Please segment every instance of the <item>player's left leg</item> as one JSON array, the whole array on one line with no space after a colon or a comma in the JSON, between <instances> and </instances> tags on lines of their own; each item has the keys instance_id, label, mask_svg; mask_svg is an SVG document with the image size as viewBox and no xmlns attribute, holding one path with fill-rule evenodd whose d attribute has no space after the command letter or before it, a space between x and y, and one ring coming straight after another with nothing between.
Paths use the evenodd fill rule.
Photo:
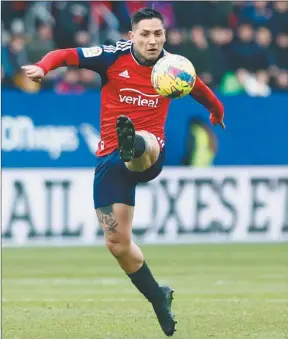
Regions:
<instances>
[{"instance_id":1,"label":"player's left leg","mask_svg":"<svg viewBox=\"0 0 288 339\"><path fill-rule=\"evenodd\" d=\"M174 292L169 286L159 286L145 261L141 250L132 239L132 223L134 207L121 203L115 203L108 206L98 207L96 211L100 225L103 229L105 236L105 242L107 247L111 253L116 259L121 267L131 280L135 286L147 299L152 305L156 314L162 329L167 336L172 336L176 330L174 316L171 310L171 306Z\"/></svg>"},{"instance_id":2,"label":"player's left leg","mask_svg":"<svg viewBox=\"0 0 288 339\"><path fill-rule=\"evenodd\" d=\"M130 170L134 172L143 172L151 167L156 163L160 153L160 147L156 137L152 134L146 131L135 131L133 123L127 116L120 116L117 120L117 124L116 128L118 137L118 142L120 157L125 163L126 167Z\"/></svg>"},{"instance_id":3,"label":"player's left leg","mask_svg":"<svg viewBox=\"0 0 288 339\"><path fill-rule=\"evenodd\" d=\"M94 206L96 210L99 221L104 231L106 245L110 252L117 260L120 266L129 277L131 281L137 288L152 304L162 329L167 336L171 336L176 331L175 326L175 321L171 309L173 290L167 286L159 286L144 259L143 253L132 239L132 225L135 201L135 191L139 176L146 181L160 173L162 166L162 155L152 168L140 173L133 172L127 169L123 162L119 157L119 152L117 151L103 157L97 157L97 162L94 179Z\"/></svg>"}]
</instances>

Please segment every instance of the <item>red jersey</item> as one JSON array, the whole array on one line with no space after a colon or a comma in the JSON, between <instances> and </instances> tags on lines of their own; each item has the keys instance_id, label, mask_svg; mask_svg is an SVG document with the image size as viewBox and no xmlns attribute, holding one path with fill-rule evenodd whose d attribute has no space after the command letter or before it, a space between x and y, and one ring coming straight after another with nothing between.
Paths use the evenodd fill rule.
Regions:
<instances>
[{"instance_id":1,"label":"red jersey","mask_svg":"<svg viewBox=\"0 0 288 339\"><path fill-rule=\"evenodd\" d=\"M154 89L151 83L151 74L153 66L146 66L139 64L133 54L131 41L118 41L115 46L100 46L88 48L78 48L79 66L91 69L98 72L101 76L102 80L101 101L100 128L101 140L98 148L97 155L102 156L110 153L118 148L116 129L116 122L119 115L127 115L132 121L136 130L145 130L155 135L162 146L164 145L164 127L171 99L159 95ZM162 56L166 53L163 49Z\"/></svg>"},{"instance_id":2,"label":"red jersey","mask_svg":"<svg viewBox=\"0 0 288 339\"><path fill-rule=\"evenodd\" d=\"M55 68L65 65L71 66L76 65L80 67L92 70L100 74L102 79L100 127L101 140L98 147L97 155L102 156L110 153L117 149L116 121L118 116L122 114L130 117L135 126L136 130L145 130L155 135L161 148L164 146L164 127L171 99L160 96L154 89L151 82L151 78L152 66L145 66L138 63L133 53L133 46L132 41L123 41L116 42L115 46L108 46L104 45L88 48L66 49L53 51L44 56L41 61L35 64L43 69L44 74ZM213 125L222 122L224 114L224 109L222 104L208 87L203 82L197 75L195 84L190 94L195 99L201 104L205 106L210 113L210 120ZM165 53L164 49L159 57L163 57Z\"/></svg>"}]
</instances>

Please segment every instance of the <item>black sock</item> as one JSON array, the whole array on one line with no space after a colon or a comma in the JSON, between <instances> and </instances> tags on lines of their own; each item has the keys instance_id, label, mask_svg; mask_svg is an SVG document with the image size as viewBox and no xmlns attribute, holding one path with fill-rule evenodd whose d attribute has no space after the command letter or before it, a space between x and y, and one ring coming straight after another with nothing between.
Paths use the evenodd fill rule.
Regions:
<instances>
[{"instance_id":1,"label":"black sock","mask_svg":"<svg viewBox=\"0 0 288 339\"><path fill-rule=\"evenodd\" d=\"M134 143L135 151L134 156L135 158L139 157L145 152L146 148L146 143L143 137L137 134L136 133Z\"/></svg>"},{"instance_id":2,"label":"black sock","mask_svg":"<svg viewBox=\"0 0 288 339\"><path fill-rule=\"evenodd\" d=\"M136 272L128 275L132 282L141 293L153 304L153 303L163 299L163 293L158 284L154 278L149 268L146 263L147 262L144 262L142 267Z\"/></svg>"}]
</instances>

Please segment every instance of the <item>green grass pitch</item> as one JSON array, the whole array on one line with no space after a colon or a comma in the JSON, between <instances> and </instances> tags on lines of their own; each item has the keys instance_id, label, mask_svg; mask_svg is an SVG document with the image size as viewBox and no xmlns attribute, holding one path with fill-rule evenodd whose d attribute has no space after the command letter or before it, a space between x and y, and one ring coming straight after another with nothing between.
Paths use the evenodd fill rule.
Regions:
<instances>
[{"instance_id":1,"label":"green grass pitch","mask_svg":"<svg viewBox=\"0 0 288 339\"><path fill-rule=\"evenodd\" d=\"M9 339L128 339L158 339L165 338L156 320L151 306L130 282L104 247L71 248L3 248L2 253L2 339ZM281 339L288 338L288 244L241 244L225 245L144 246L143 250L147 261L159 283L170 284L175 290L175 298L173 308L178 322L177 331L173 338L177 339Z\"/></svg>"}]
</instances>

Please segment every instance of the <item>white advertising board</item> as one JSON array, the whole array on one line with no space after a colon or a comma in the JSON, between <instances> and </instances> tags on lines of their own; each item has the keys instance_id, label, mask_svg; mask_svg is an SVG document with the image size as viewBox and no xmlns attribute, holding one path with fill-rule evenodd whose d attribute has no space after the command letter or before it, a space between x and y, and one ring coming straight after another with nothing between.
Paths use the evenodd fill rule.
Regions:
<instances>
[{"instance_id":1,"label":"white advertising board","mask_svg":"<svg viewBox=\"0 0 288 339\"><path fill-rule=\"evenodd\" d=\"M136 203L133 232L136 240L141 243L186 243L209 242L259 242L288 241L288 167L222 167L202 169L180 168L165 168L160 176L151 182L137 186ZM103 233L97 221L93 205L93 169L3 169L2 174L2 245L92 245L103 244Z\"/></svg>"}]
</instances>

